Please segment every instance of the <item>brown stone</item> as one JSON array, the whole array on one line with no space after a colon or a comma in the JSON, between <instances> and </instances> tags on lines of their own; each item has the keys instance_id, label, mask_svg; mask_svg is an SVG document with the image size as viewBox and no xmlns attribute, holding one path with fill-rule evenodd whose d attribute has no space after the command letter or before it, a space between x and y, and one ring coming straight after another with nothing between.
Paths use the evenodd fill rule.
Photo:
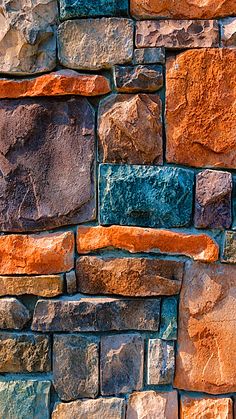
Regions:
<instances>
[{"instance_id":1,"label":"brown stone","mask_svg":"<svg viewBox=\"0 0 236 419\"><path fill-rule=\"evenodd\" d=\"M167 161L169 162L199 167L217 167L236 168L236 139L235 135L236 113L236 50L228 49L201 49L187 51L174 58L169 58L167 65L166 120L167 136Z\"/></svg>"},{"instance_id":2,"label":"brown stone","mask_svg":"<svg viewBox=\"0 0 236 419\"><path fill-rule=\"evenodd\" d=\"M31 318L31 316L27 308L19 301L15 298L0 298L0 329L23 329L26 324L28 323Z\"/></svg>"},{"instance_id":3,"label":"brown stone","mask_svg":"<svg viewBox=\"0 0 236 419\"><path fill-rule=\"evenodd\" d=\"M236 18L225 18L227 19L223 19L221 25L221 38L222 46L224 47L231 48L235 48L236 46Z\"/></svg>"},{"instance_id":4,"label":"brown stone","mask_svg":"<svg viewBox=\"0 0 236 419\"><path fill-rule=\"evenodd\" d=\"M57 273L70 270L73 268L74 260L74 238L73 233L69 232L59 233L33 235L6 235L0 236L0 257L1 261L0 270L0 275L25 274L31 275L36 274L43 275Z\"/></svg>"},{"instance_id":5,"label":"brown stone","mask_svg":"<svg viewBox=\"0 0 236 419\"><path fill-rule=\"evenodd\" d=\"M208 419L206 418L213 419L233 419L233 406L232 399L228 398L206 398L208 397L200 398L192 398L188 396L182 396L181 399L180 409L181 419Z\"/></svg>"},{"instance_id":6,"label":"brown stone","mask_svg":"<svg viewBox=\"0 0 236 419\"><path fill-rule=\"evenodd\" d=\"M180 290L182 282L184 263L168 260L162 260L143 258L104 258L92 256L84 256L77 260L76 268L78 285L78 291L83 293L92 294L114 294L133 297L157 296L162 295L171 295L178 294Z\"/></svg>"},{"instance_id":7,"label":"brown stone","mask_svg":"<svg viewBox=\"0 0 236 419\"><path fill-rule=\"evenodd\" d=\"M143 252L150 252L167 253L185 255L191 257L196 260L212 262L218 260L219 249L217 244L212 238L205 234L200 235L181 233L174 231L135 227L117 226L104 227L102 226L90 227L80 226L77 231L77 249L80 254L85 254L97 250L110 247L126 250L132 253Z\"/></svg>"},{"instance_id":8,"label":"brown stone","mask_svg":"<svg viewBox=\"0 0 236 419\"><path fill-rule=\"evenodd\" d=\"M105 94L111 91L110 85L108 79L101 75L81 74L71 70L61 70L59 71L40 76L36 78L22 79L0 79L0 98L20 98L24 97L47 96L81 95L84 96L96 96Z\"/></svg>"},{"instance_id":9,"label":"brown stone","mask_svg":"<svg viewBox=\"0 0 236 419\"><path fill-rule=\"evenodd\" d=\"M125 400L121 398L110 397L112 398L100 398L93 400L89 399L85 400L79 400L69 403L58 403L55 408L52 414L52 419L64 419L68 418L73 419L125 419Z\"/></svg>"},{"instance_id":10,"label":"brown stone","mask_svg":"<svg viewBox=\"0 0 236 419\"><path fill-rule=\"evenodd\" d=\"M204 18L209 19L226 16L235 15L235 0L214 0L180 0L176 1L170 0L163 0L159 1L155 0L131 0L130 4L131 10L131 14L140 19L161 17L183 19L200 19Z\"/></svg>"},{"instance_id":11,"label":"brown stone","mask_svg":"<svg viewBox=\"0 0 236 419\"><path fill-rule=\"evenodd\" d=\"M147 47L162 47L176 49L207 47L217 47L219 43L219 27L217 21L209 20L160 20L150 21L147 20L143 21L137 22L136 29L136 47L140 48Z\"/></svg>"},{"instance_id":12,"label":"brown stone","mask_svg":"<svg viewBox=\"0 0 236 419\"><path fill-rule=\"evenodd\" d=\"M62 225L75 224L93 219L95 215L94 192L93 182L94 174L93 162L95 137L94 133L95 117L93 109L86 98L79 97L70 99L62 98L58 99L46 98L29 98L0 101L0 170L2 174L0 181L0 231L20 232L54 228Z\"/></svg>"},{"instance_id":13,"label":"brown stone","mask_svg":"<svg viewBox=\"0 0 236 419\"><path fill-rule=\"evenodd\" d=\"M180 296L179 320L177 354L176 364L175 387L191 391L200 391L212 394L220 394L234 392L236 391L236 378L235 371L236 355L235 351L236 339L236 316L235 307L236 285L236 271L233 266L216 264L214 265L207 265L196 263L189 266L186 270Z\"/></svg>"},{"instance_id":14,"label":"brown stone","mask_svg":"<svg viewBox=\"0 0 236 419\"><path fill-rule=\"evenodd\" d=\"M22 295L27 294L39 296L44 297L54 297L63 293L63 275L48 275L46 276L0 276L0 296L9 295Z\"/></svg>"},{"instance_id":15,"label":"brown stone","mask_svg":"<svg viewBox=\"0 0 236 419\"><path fill-rule=\"evenodd\" d=\"M135 392L131 394L129 398L126 419L178 419L178 396L176 391L158 393L154 391L145 391L141 392Z\"/></svg>"},{"instance_id":16,"label":"brown stone","mask_svg":"<svg viewBox=\"0 0 236 419\"><path fill-rule=\"evenodd\" d=\"M74 270L67 273L66 274L66 283L67 293L69 294L73 294L77 292L77 283L76 274Z\"/></svg>"},{"instance_id":17,"label":"brown stone","mask_svg":"<svg viewBox=\"0 0 236 419\"><path fill-rule=\"evenodd\" d=\"M162 120L161 113L162 104L158 95L136 94L138 95L118 94L104 99L100 104L99 109L98 124L99 146L99 160L102 162L118 163L141 164L160 164L163 162L162 139Z\"/></svg>"}]
</instances>

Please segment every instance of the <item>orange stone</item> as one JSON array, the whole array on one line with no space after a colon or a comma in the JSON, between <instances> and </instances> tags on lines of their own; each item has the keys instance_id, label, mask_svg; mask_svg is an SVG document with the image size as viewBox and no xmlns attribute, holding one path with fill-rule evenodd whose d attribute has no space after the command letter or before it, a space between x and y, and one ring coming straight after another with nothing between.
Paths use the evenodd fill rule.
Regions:
<instances>
[{"instance_id":1,"label":"orange stone","mask_svg":"<svg viewBox=\"0 0 236 419\"><path fill-rule=\"evenodd\" d=\"M101 226L91 227L79 226L77 232L77 249L80 254L85 254L95 250L110 247L126 250L132 253L139 252L149 252L166 253L184 255L191 257L196 260L212 262L217 261L219 251L218 246L212 238L205 234L201 234L197 235L193 234L180 233L175 231L163 230L137 227L115 226L105 227Z\"/></svg>"},{"instance_id":2,"label":"orange stone","mask_svg":"<svg viewBox=\"0 0 236 419\"><path fill-rule=\"evenodd\" d=\"M0 79L0 98L18 98L23 97L46 96L78 95L87 96L92 96L103 95L110 92L111 90L109 82L104 76L98 75L81 74L71 70L59 70L61 71L54 72L34 78L22 79Z\"/></svg>"},{"instance_id":3,"label":"orange stone","mask_svg":"<svg viewBox=\"0 0 236 419\"><path fill-rule=\"evenodd\" d=\"M53 297L59 295L63 293L63 275L47 275L43 276L0 276L0 296L11 295L22 295L26 294L39 296L44 297Z\"/></svg>"},{"instance_id":4,"label":"orange stone","mask_svg":"<svg viewBox=\"0 0 236 419\"><path fill-rule=\"evenodd\" d=\"M208 419L206 418L213 419L233 419L233 406L232 399L228 398L207 398L207 397L196 399L198 398L193 398L186 396L181 396L180 413L180 419Z\"/></svg>"},{"instance_id":5,"label":"orange stone","mask_svg":"<svg viewBox=\"0 0 236 419\"><path fill-rule=\"evenodd\" d=\"M235 0L165 0L130 0L131 14L139 19L161 17L165 18L186 19L210 19L218 17L228 16L236 14L236 5Z\"/></svg>"},{"instance_id":6,"label":"orange stone","mask_svg":"<svg viewBox=\"0 0 236 419\"><path fill-rule=\"evenodd\" d=\"M6 235L0 236L0 258L1 262L0 267L0 275L25 274L38 274L40 275L57 273L72 270L74 263L74 236L72 232L66 232L64 233L60 233L33 235Z\"/></svg>"},{"instance_id":7,"label":"orange stone","mask_svg":"<svg viewBox=\"0 0 236 419\"><path fill-rule=\"evenodd\" d=\"M236 119L236 50L230 49L201 49L199 50L190 50L179 55L175 58L169 58L167 64L166 118L167 142L167 161L197 167L215 167L236 168L236 137L235 133Z\"/></svg>"}]
</instances>

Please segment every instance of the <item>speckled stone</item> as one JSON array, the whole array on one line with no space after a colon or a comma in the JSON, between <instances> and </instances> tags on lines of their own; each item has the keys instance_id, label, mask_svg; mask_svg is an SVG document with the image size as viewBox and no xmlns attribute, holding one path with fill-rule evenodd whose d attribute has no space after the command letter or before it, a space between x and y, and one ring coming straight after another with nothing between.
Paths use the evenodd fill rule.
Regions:
<instances>
[{"instance_id":1,"label":"speckled stone","mask_svg":"<svg viewBox=\"0 0 236 419\"><path fill-rule=\"evenodd\" d=\"M223 253L222 261L228 263L236 263L236 232L234 231L227 231L225 234L224 242Z\"/></svg>"},{"instance_id":2,"label":"speckled stone","mask_svg":"<svg viewBox=\"0 0 236 419\"><path fill-rule=\"evenodd\" d=\"M147 378L147 385L168 385L172 383L174 377L175 365L175 354L174 343L161 340L162 339L149 339L148 344L148 355Z\"/></svg>"},{"instance_id":3,"label":"speckled stone","mask_svg":"<svg viewBox=\"0 0 236 419\"><path fill-rule=\"evenodd\" d=\"M159 333L159 337L164 340L176 340L177 338L177 321L178 303L176 298L174 297L168 297L170 298L166 298L162 299L161 312L161 316Z\"/></svg>"},{"instance_id":4,"label":"speckled stone","mask_svg":"<svg viewBox=\"0 0 236 419\"><path fill-rule=\"evenodd\" d=\"M159 90L163 85L163 78L162 67L157 65L138 65L136 66L115 66L114 73L115 85L118 92L132 93L139 92L151 92Z\"/></svg>"},{"instance_id":5,"label":"speckled stone","mask_svg":"<svg viewBox=\"0 0 236 419\"><path fill-rule=\"evenodd\" d=\"M60 18L64 20L64 19L68 19L82 17L112 16L126 16L128 13L128 0L82 0L73 0L75 1L67 0L60 0Z\"/></svg>"}]
</instances>

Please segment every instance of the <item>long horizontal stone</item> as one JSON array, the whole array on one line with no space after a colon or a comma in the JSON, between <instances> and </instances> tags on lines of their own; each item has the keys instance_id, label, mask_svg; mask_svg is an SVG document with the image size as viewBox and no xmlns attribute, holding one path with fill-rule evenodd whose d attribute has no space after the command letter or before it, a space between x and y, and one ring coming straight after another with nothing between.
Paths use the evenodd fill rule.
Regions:
<instances>
[{"instance_id":1,"label":"long horizontal stone","mask_svg":"<svg viewBox=\"0 0 236 419\"><path fill-rule=\"evenodd\" d=\"M59 295L63 293L63 275L45 275L43 276L0 276L0 296L11 295L25 295L23 294L34 295L44 297L54 297Z\"/></svg>"},{"instance_id":2,"label":"long horizontal stone","mask_svg":"<svg viewBox=\"0 0 236 419\"><path fill-rule=\"evenodd\" d=\"M169 260L162 260L143 258L107 258L91 256L79 257L76 264L77 282L77 287L79 292L90 294L114 294L133 297L141 297L167 295L171 295L178 294L180 290L182 281L184 265L183 263Z\"/></svg>"},{"instance_id":3,"label":"long horizontal stone","mask_svg":"<svg viewBox=\"0 0 236 419\"><path fill-rule=\"evenodd\" d=\"M114 71L114 77L116 88L118 92L132 93L139 92L151 92L159 90L163 85L163 76L162 67L157 65L138 65L134 66L115 66Z\"/></svg>"},{"instance_id":4,"label":"long horizontal stone","mask_svg":"<svg viewBox=\"0 0 236 419\"><path fill-rule=\"evenodd\" d=\"M60 18L64 20L64 19L68 19L82 17L112 16L127 16L128 12L128 0L85 0L87 1L81 0L73 0L75 1L67 0L60 0Z\"/></svg>"},{"instance_id":5,"label":"long horizontal stone","mask_svg":"<svg viewBox=\"0 0 236 419\"><path fill-rule=\"evenodd\" d=\"M77 249L80 254L85 254L97 250L111 247L126 250L132 253L145 252L151 252L173 254L185 255L199 261L212 262L217 261L219 254L219 248L216 242L210 236L203 234L180 233L176 231L164 230L122 226L114 226L106 227L100 226L90 227L80 226L77 230Z\"/></svg>"},{"instance_id":6,"label":"long horizontal stone","mask_svg":"<svg viewBox=\"0 0 236 419\"><path fill-rule=\"evenodd\" d=\"M6 235L0 236L0 261L1 259L0 272L1 275L23 274L43 274L51 274L71 270L74 264L74 238L73 233L69 232L57 233L33 235Z\"/></svg>"},{"instance_id":7,"label":"long horizontal stone","mask_svg":"<svg viewBox=\"0 0 236 419\"><path fill-rule=\"evenodd\" d=\"M0 329L14 329L19 330L24 328L24 327L31 318L29 310L19 301L16 298L10 297L6 298L0 298Z\"/></svg>"},{"instance_id":8,"label":"long horizontal stone","mask_svg":"<svg viewBox=\"0 0 236 419\"><path fill-rule=\"evenodd\" d=\"M105 418L114 419L125 419L125 400L121 398L110 397L112 398L100 398L93 400L89 399L85 400L79 400L69 403L60 403L56 404L55 408L52 414L52 419L63 419L67 418L74 419L101 419Z\"/></svg>"},{"instance_id":9,"label":"long horizontal stone","mask_svg":"<svg viewBox=\"0 0 236 419\"><path fill-rule=\"evenodd\" d=\"M102 331L125 330L142 330L157 331L159 326L160 306L160 299L123 299L101 298L63 298L56 300L39 300L36 305L33 318L32 330L45 332L46 331L91 332Z\"/></svg>"},{"instance_id":10,"label":"long horizontal stone","mask_svg":"<svg viewBox=\"0 0 236 419\"><path fill-rule=\"evenodd\" d=\"M135 65L144 64L164 64L165 62L165 49L163 48L141 48L137 49L134 49L134 54L132 63Z\"/></svg>"}]
</instances>

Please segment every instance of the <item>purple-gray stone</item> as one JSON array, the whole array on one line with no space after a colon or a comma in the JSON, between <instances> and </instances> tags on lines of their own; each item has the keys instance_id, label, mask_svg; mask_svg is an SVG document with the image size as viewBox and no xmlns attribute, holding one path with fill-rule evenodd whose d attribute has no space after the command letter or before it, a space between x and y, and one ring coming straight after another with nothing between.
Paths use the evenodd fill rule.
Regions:
<instances>
[{"instance_id":1,"label":"purple-gray stone","mask_svg":"<svg viewBox=\"0 0 236 419\"><path fill-rule=\"evenodd\" d=\"M157 65L138 65L136 66L115 66L114 70L114 74L115 84L118 92L123 92L127 93L146 92L151 92L159 90L163 85L163 76L162 67Z\"/></svg>"}]
</instances>

